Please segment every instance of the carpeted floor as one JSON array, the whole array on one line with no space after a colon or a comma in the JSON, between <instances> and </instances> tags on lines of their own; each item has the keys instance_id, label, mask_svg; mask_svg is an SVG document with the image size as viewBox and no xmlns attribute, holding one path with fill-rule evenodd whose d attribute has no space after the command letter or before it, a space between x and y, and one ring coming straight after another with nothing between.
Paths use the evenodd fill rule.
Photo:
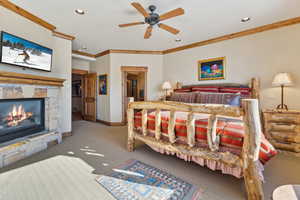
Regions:
<instances>
[{"instance_id":1,"label":"carpeted floor","mask_svg":"<svg viewBox=\"0 0 300 200\"><path fill-rule=\"evenodd\" d=\"M223 175L219 172L215 172L192 163L188 163L175 157L163 155L155 152L145 145L138 143L135 151L131 153L127 152L126 147L127 130L126 127L109 127L96 123L81 121L76 121L73 125L73 136L65 139L62 144L57 145L45 151L7 167L0 170L0 200L77 200L107 200L113 200L113 197L94 180L97 175L107 174L111 173L112 168L121 164L130 159L136 159L169 172L194 184L202 188L204 191L203 200L236 200L245 199L245 193L243 181L227 175ZM295 157L287 154L281 154L268 163L265 170L265 177L266 181L264 188L266 199L270 199L273 190L278 186L284 184L300 184L300 158Z\"/></svg>"}]
</instances>

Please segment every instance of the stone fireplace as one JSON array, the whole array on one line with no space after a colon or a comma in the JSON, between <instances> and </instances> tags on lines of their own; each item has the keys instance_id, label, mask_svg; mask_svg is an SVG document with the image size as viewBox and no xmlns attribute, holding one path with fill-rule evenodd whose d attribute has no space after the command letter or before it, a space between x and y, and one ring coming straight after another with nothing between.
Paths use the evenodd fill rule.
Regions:
<instances>
[{"instance_id":1,"label":"stone fireplace","mask_svg":"<svg viewBox=\"0 0 300 200\"><path fill-rule=\"evenodd\" d=\"M17 79L13 77L13 80L17 83L0 83L0 167L2 167L24 158L45 149L50 145L56 144L61 142L63 133L61 133L59 120L60 116L59 111L59 97L64 80L44 77L45 81L40 79L44 78L42 77L30 75L25 79L26 75L4 72L5 76L16 76L14 75L21 77ZM28 84L28 80L33 81ZM0 82L1 80L1 71L0 73ZM38 79L38 81L34 81L34 79ZM4 80L9 80L7 77ZM55 82L55 80L59 81L61 82Z\"/></svg>"}]
</instances>

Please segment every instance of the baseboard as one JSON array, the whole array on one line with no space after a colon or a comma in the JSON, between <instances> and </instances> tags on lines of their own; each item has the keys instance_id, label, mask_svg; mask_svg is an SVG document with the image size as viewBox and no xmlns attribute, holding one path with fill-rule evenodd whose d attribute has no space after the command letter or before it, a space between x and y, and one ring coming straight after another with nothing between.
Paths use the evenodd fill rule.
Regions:
<instances>
[{"instance_id":1,"label":"baseboard","mask_svg":"<svg viewBox=\"0 0 300 200\"><path fill-rule=\"evenodd\" d=\"M109 126L124 126L127 124L124 122L109 122L101 120L97 120L99 119L95 120L99 123Z\"/></svg>"},{"instance_id":2,"label":"baseboard","mask_svg":"<svg viewBox=\"0 0 300 200\"><path fill-rule=\"evenodd\" d=\"M68 137L72 136L72 132L66 132L62 133L62 138Z\"/></svg>"}]
</instances>

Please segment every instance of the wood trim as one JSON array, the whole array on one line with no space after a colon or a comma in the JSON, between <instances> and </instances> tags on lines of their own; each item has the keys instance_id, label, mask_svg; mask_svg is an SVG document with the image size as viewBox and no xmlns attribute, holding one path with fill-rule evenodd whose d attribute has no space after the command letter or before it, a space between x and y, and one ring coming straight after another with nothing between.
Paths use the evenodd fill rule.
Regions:
<instances>
[{"instance_id":1,"label":"wood trim","mask_svg":"<svg viewBox=\"0 0 300 200\"><path fill-rule=\"evenodd\" d=\"M144 72L145 79L144 90L144 100L147 101L148 97L148 89L147 91L148 85L148 67L142 67L144 66L139 67L135 66L121 66L122 80L121 79L122 95L122 120L125 124L127 122L126 111L126 107L128 107L124 104L126 103L126 99L125 95L127 92L127 87L126 83L127 79L127 73L130 72Z\"/></svg>"},{"instance_id":2,"label":"wood trim","mask_svg":"<svg viewBox=\"0 0 300 200\"><path fill-rule=\"evenodd\" d=\"M25 74L18 73L12 72L8 72L0 71L0 82L3 83L25 84L38 85L42 85L55 86L62 87L65 80L66 79L55 78L40 76Z\"/></svg>"},{"instance_id":3,"label":"wood trim","mask_svg":"<svg viewBox=\"0 0 300 200\"><path fill-rule=\"evenodd\" d=\"M83 56L92 57L90 58L95 58L96 56L96 55L84 52L76 50L72 50L72 53L75 54Z\"/></svg>"},{"instance_id":4,"label":"wood trim","mask_svg":"<svg viewBox=\"0 0 300 200\"><path fill-rule=\"evenodd\" d=\"M98 120L95 120L99 123L109 126L125 126L126 124L127 123L121 122L110 122L96 119Z\"/></svg>"},{"instance_id":5,"label":"wood trim","mask_svg":"<svg viewBox=\"0 0 300 200\"><path fill-rule=\"evenodd\" d=\"M187 45L181 46L176 48L168 49L163 51L163 54L167 54L176 52L184 50L193 48L207 45L215 43L232 39L250 35L266 31L283 27L300 23L300 17L295 17L297 18L294 18L266 25L250 29L248 29L244 31L233 33L203 41L198 42Z\"/></svg>"},{"instance_id":6,"label":"wood trim","mask_svg":"<svg viewBox=\"0 0 300 200\"><path fill-rule=\"evenodd\" d=\"M85 75L89 73L87 70L76 69L72 69L72 74L83 75Z\"/></svg>"},{"instance_id":7,"label":"wood trim","mask_svg":"<svg viewBox=\"0 0 300 200\"><path fill-rule=\"evenodd\" d=\"M14 12L19 15L20 15L37 24L38 24L43 27L51 31L53 31L57 28L55 26L34 15L27 11L14 4L7 0L0 0L0 5Z\"/></svg>"},{"instance_id":8,"label":"wood trim","mask_svg":"<svg viewBox=\"0 0 300 200\"><path fill-rule=\"evenodd\" d=\"M95 55L96 59L98 57L100 57L110 54L110 50L106 50L106 51L101 52Z\"/></svg>"},{"instance_id":9,"label":"wood trim","mask_svg":"<svg viewBox=\"0 0 300 200\"><path fill-rule=\"evenodd\" d=\"M121 66L121 71L125 71L134 72L132 71L137 72L135 71L142 72L148 72L148 67L139 66L141 67L137 66Z\"/></svg>"},{"instance_id":10,"label":"wood trim","mask_svg":"<svg viewBox=\"0 0 300 200\"><path fill-rule=\"evenodd\" d=\"M68 35L60 32L54 31L53 32L53 36L59 37L63 39L71 40L72 41L76 39L74 36Z\"/></svg>"},{"instance_id":11,"label":"wood trim","mask_svg":"<svg viewBox=\"0 0 300 200\"><path fill-rule=\"evenodd\" d=\"M148 54L157 55L161 55L164 53L161 51L154 51L138 50L120 50L114 49L109 51L111 52L109 53L116 53L131 54Z\"/></svg>"},{"instance_id":12,"label":"wood trim","mask_svg":"<svg viewBox=\"0 0 300 200\"><path fill-rule=\"evenodd\" d=\"M138 50L123 50L117 49L113 49L111 50L107 50L99 53L95 55L95 57L99 57L107 55L113 53L130 54L140 54L157 55L163 55L163 51L154 51Z\"/></svg>"}]
</instances>

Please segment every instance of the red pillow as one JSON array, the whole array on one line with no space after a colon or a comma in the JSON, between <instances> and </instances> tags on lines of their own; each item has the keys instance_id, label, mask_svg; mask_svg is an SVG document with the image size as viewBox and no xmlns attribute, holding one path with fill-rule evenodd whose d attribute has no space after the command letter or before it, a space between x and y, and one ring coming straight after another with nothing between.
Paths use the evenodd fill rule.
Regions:
<instances>
[{"instance_id":1,"label":"red pillow","mask_svg":"<svg viewBox=\"0 0 300 200\"><path fill-rule=\"evenodd\" d=\"M218 93L219 91L219 87L217 86L196 86L192 87L192 92L213 92Z\"/></svg>"},{"instance_id":2,"label":"red pillow","mask_svg":"<svg viewBox=\"0 0 300 200\"><path fill-rule=\"evenodd\" d=\"M241 93L243 95L249 95L250 97L251 92L251 88L231 88L221 87L219 90L220 92L225 93Z\"/></svg>"},{"instance_id":3,"label":"red pillow","mask_svg":"<svg viewBox=\"0 0 300 200\"><path fill-rule=\"evenodd\" d=\"M183 88L179 89L174 89L174 92L178 92L183 93L190 92L193 90L190 88Z\"/></svg>"}]
</instances>

